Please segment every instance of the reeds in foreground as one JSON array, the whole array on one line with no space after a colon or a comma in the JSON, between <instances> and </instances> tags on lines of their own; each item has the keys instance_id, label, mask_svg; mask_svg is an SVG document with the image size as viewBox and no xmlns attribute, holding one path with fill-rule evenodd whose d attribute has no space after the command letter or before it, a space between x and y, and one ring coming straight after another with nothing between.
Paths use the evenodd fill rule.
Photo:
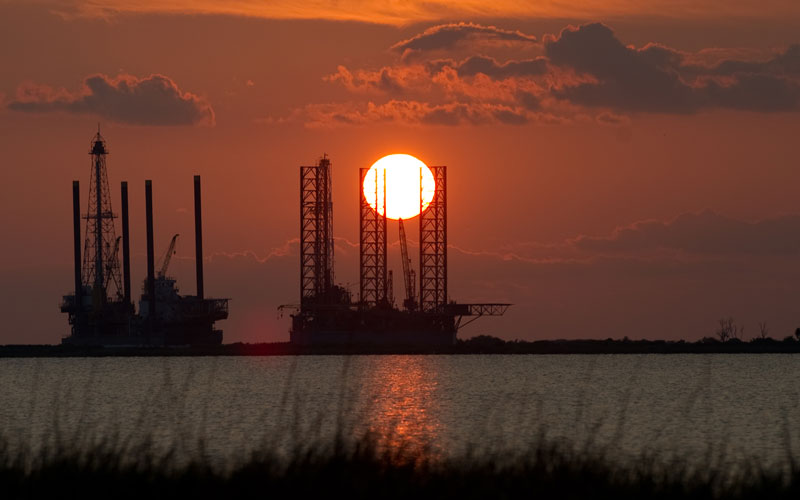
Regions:
<instances>
[{"instance_id":1,"label":"reeds in foreground","mask_svg":"<svg viewBox=\"0 0 800 500\"><path fill-rule=\"evenodd\" d=\"M370 435L357 439L344 439L341 435L329 440L296 447L290 452L262 449L239 463L226 469L217 467L202 453L188 462L175 460L174 452L158 452L148 441L135 445L111 440L80 449L63 445L41 449L35 457L0 445L0 497L7 498L249 498L287 497L404 498L630 498L800 498L800 470L793 465L780 471L766 470L757 466L740 467L735 473L721 467L689 468L679 461L668 465L644 458L628 465L619 465L599 453L541 442L516 455L466 453L459 457L429 458L425 453L386 448Z\"/></svg>"}]
</instances>

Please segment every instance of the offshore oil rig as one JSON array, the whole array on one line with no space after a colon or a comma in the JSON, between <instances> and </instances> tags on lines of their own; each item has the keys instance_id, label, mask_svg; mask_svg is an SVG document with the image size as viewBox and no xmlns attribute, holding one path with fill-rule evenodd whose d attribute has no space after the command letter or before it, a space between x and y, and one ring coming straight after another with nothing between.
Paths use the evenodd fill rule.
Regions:
<instances>
[{"instance_id":1,"label":"offshore oil rig","mask_svg":"<svg viewBox=\"0 0 800 500\"><path fill-rule=\"evenodd\" d=\"M498 316L504 314L510 304L498 303L465 304L447 300L447 182L445 166L429 167L435 181L435 193L426 208L423 204L422 169L420 175L419 249L419 291L416 290L416 274L411 266L403 219L398 221L405 295L401 308L395 305L393 294L393 274L387 265L387 234L386 181L380 183L378 174L374 175L374 207L367 199L365 192L369 168L361 168L359 177L360 257L360 279L358 300L354 301L348 289L334 283L334 255L331 159L324 155L315 166L300 166L300 304L292 306L295 310L290 330L291 343L301 345L347 344L354 345L446 346L455 344L458 329L482 316ZM384 203L381 211L377 205L380 199Z\"/></svg>"},{"instance_id":2,"label":"offshore oil rig","mask_svg":"<svg viewBox=\"0 0 800 500\"><path fill-rule=\"evenodd\" d=\"M91 172L88 208L86 215L80 215L80 181L73 181L74 277L74 293L63 297L60 310L68 315L72 334L62 339L62 344L115 346L218 345L222 343L222 331L214 328L214 322L228 318L228 299L209 299L204 297L203 284L201 191L200 176L194 176L195 237L197 295L179 295L176 280L166 275L178 235L173 236L156 275L153 236L152 181L145 180L147 251L147 276L144 282L137 312L132 301L130 271L130 249L127 182L121 182L122 236L116 237L115 221L117 217L112 210L106 163L108 152L105 141L98 130L90 146ZM81 218L86 219L85 242L81 249ZM122 254L122 270L119 264L120 242Z\"/></svg>"}]
</instances>

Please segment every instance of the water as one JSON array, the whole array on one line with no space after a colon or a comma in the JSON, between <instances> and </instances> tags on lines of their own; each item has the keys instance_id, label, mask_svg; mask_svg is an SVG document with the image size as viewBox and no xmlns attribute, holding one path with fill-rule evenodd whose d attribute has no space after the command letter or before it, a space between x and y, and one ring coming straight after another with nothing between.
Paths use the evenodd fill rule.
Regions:
<instances>
[{"instance_id":1,"label":"water","mask_svg":"<svg viewBox=\"0 0 800 500\"><path fill-rule=\"evenodd\" d=\"M715 459L734 464L753 459L764 465L785 463L788 455L798 456L797 440L800 411L797 384L800 379L800 356L779 355L610 355L538 356L534 355L294 357L0 359L0 434L16 446L37 447L54 439L141 439L148 437L187 456L197 452L197 442L203 440L206 453L221 464L246 459L250 451L266 447L282 449L331 437L339 430L348 438L372 431L387 446L423 450L433 456L457 455L464 451L510 453L525 450L541 438L604 450L622 460L652 454L666 460L675 458L701 464Z\"/></svg>"}]
</instances>

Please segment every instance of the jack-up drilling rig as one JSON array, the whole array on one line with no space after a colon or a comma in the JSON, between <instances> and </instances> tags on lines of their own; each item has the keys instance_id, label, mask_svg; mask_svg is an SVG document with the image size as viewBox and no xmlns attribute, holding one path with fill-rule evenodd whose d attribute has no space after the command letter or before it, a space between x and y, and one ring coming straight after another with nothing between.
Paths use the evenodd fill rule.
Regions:
<instances>
[{"instance_id":1,"label":"jack-up drilling rig","mask_svg":"<svg viewBox=\"0 0 800 500\"><path fill-rule=\"evenodd\" d=\"M81 246L80 184L73 180L73 212L75 292L62 298L61 311L68 314L71 333L61 341L66 345L152 345L221 344L222 332L213 328L214 322L228 317L227 299L207 299L203 297L200 177L194 177L197 275L197 292L195 296L179 295L174 279L165 276L174 251L177 235L173 236L157 277L150 264L138 314L135 310L130 291L130 250L128 216L128 182L121 183L122 215L122 237L116 237L106 165L107 146L98 129L90 149L92 164L88 213L81 218L87 220L85 243L82 251ZM148 180L146 184L148 240L148 264L153 263L152 231L152 183ZM122 245L123 266L120 274L119 255L120 241Z\"/></svg>"},{"instance_id":2,"label":"jack-up drilling rig","mask_svg":"<svg viewBox=\"0 0 800 500\"><path fill-rule=\"evenodd\" d=\"M315 166L300 166L301 212L300 260L301 264L301 301L292 317L290 337L292 343L302 345L346 344L353 345L386 345L410 347L445 346L454 344L463 317L472 317L468 322L483 316L496 316L504 314L510 304L501 303L479 304L460 304L447 299L446 166L430 167L435 177L436 189L432 200L424 210L420 186L420 276L419 292L414 288L415 276L409 256L404 221L399 222L405 296L402 310L395 307L390 289L391 275L387 267L387 251L386 184L384 176L383 196L378 195L379 183L375 175L375 204L382 200L383 210L371 206L366 200L363 188L368 168L360 169L359 187L360 197L360 296L357 302L352 301L351 294L343 287L333 284L333 254L331 177L331 163L326 155Z\"/></svg>"}]
</instances>

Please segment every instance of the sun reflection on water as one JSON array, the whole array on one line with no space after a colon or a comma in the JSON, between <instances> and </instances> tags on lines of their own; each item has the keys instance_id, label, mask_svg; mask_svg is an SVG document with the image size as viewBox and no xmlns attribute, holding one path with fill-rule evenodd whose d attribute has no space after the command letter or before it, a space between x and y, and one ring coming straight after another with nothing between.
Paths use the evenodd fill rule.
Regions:
<instances>
[{"instance_id":1,"label":"sun reflection on water","mask_svg":"<svg viewBox=\"0 0 800 500\"><path fill-rule=\"evenodd\" d=\"M419 458L433 458L441 453L438 436L441 427L437 395L438 385L437 370L433 369L430 358L422 356L386 356L376 360L375 371L368 379L369 386L364 388L371 398L371 407L368 413L368 428L370 433L378 438L380 444L392 451Z\"/></svg>"}]
</instances>

